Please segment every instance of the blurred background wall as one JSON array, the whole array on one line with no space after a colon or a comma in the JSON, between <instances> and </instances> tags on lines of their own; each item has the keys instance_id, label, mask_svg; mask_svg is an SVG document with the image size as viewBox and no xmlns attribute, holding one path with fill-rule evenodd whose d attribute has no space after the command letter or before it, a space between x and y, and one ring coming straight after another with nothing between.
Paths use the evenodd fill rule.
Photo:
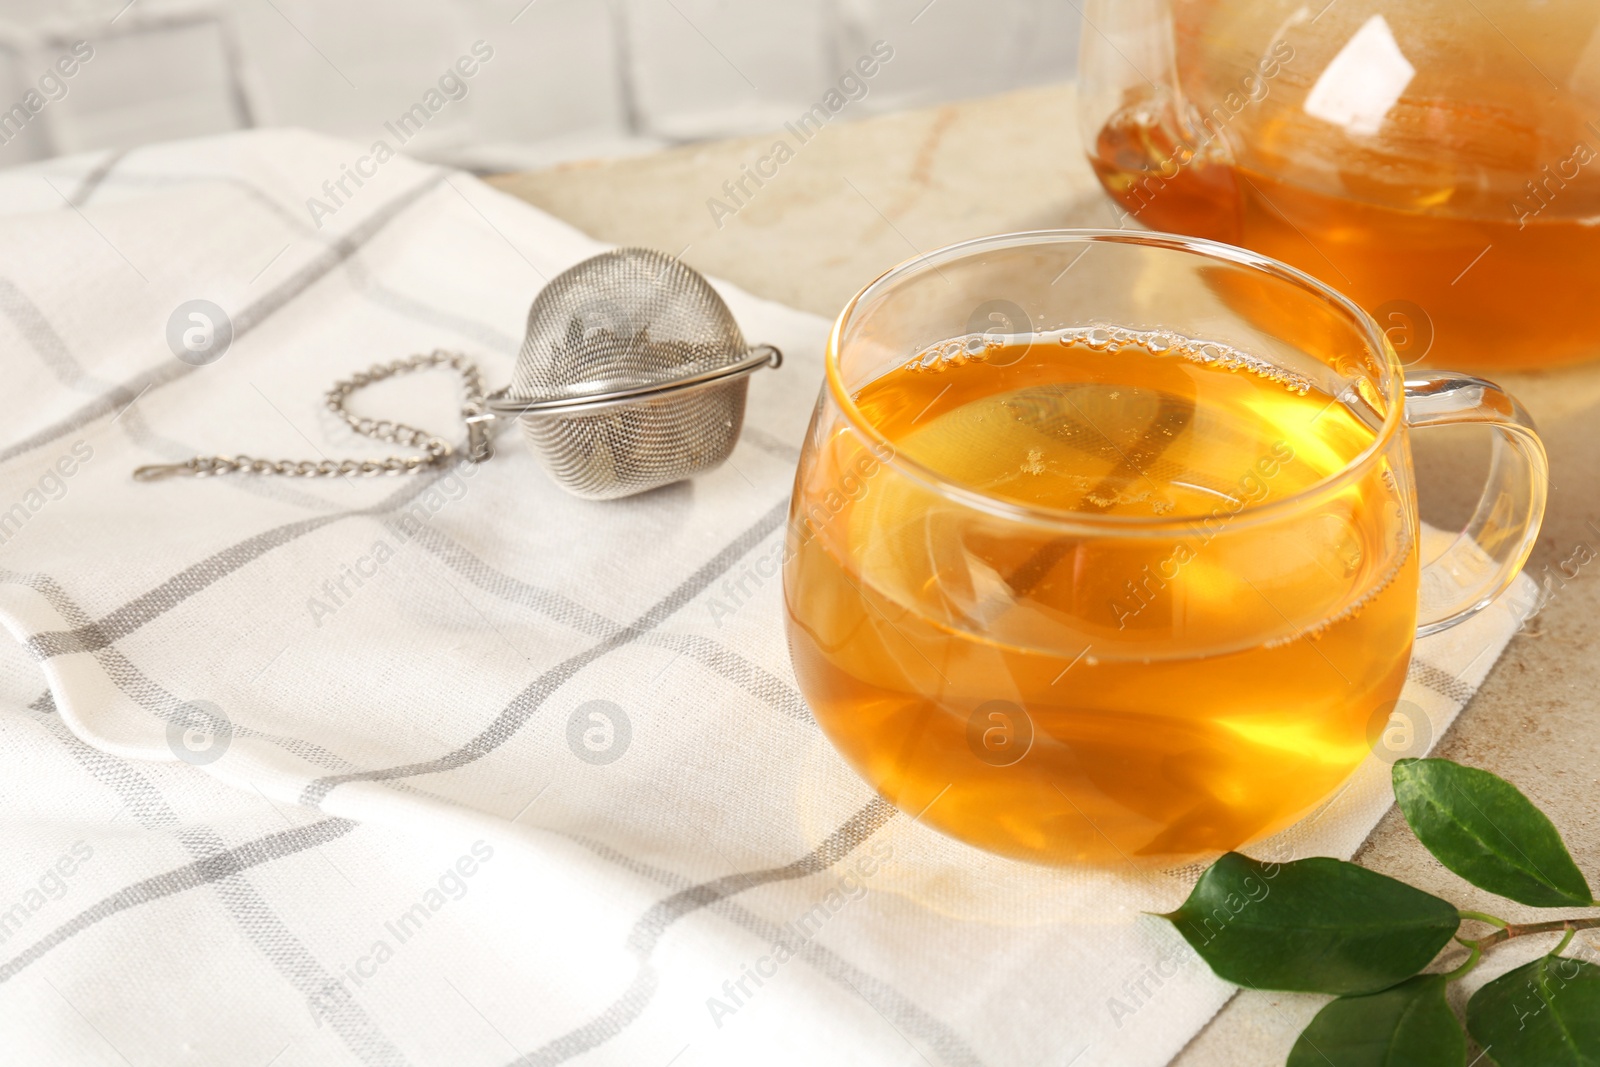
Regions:
<instances>
[{"instance_id":1,"label":"blurred background wall","mask_svg":"<svg viewBox=\"0 0 1600 1067\"><path fill-rule=\"evenodd\" d=\"M341 0L0 0L0 166L93 149L116 149L255 126L300 126L369 143L393 128L408 136L405 152L482 171L528 168L572 158L625 154L692 140L777 129L839 89L844 119L1070 78L1076 61L1079 14L1070 0ZM882 40L893 54L870 78L859 77L857 63Z\"/></svg>"}]
</instances>

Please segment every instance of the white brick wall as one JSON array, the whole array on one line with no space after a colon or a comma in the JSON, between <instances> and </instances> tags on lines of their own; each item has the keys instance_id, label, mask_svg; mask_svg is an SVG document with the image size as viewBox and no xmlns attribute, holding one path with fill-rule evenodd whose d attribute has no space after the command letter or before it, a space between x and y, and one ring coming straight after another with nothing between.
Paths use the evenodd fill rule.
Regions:
<instances>
[{"instance_id":1,"label":"white brick wall","mask_svg":"<svg viewBox=\"0 0 1600 1067\"><path fill-rule=\"evenodd\" d=\"M0 113L14 106L80 38L94 49L92 58L0 148L0 166L89 148L116 148L255 125L298 125L364 141L386 135L384 125L419 103L444 101L406 151L486 169L535 165L557 159L638 151L662 144L773 128L807 110L880 39L891 43L895 55L848 111L863 114L994 92L1071 76L1077 49L1077 10L1063 0L534 0L457 0L402 5L391 0L133 0L0 0ZM493 52L468 78L439 83L478 40Z\"/></svg>"},{"instance_id":2,"label":"white brick wall","mask_svg":"<svg viewBox=\"0 0 1600 1067\"><path fill-rule=\"evenodd\" d=\"M76 76L66 96L49 108L47 119L55 150L61 154L99 148L128 148L147 141L187 137L239 128L248 118L238 89L224 25L212 15L132 23L128 31L88 41L95 53ZM46 48L40 58L70 50L70 41L62 40L59 48Z\"/></svg>"},{"instance_id":3,"label":"white brick wall","mask_svg":"<svg viewBox=\"0 0 1600 1067\"><path fill-rule=\"evenodd\" d=\"M892 42L897 55L878 80L867 102L871 110L885 111L995 93L1072 76L1076 66L1080 17L1075 6L1065 0L907 0L837 0L837 54L842 64L860 54L876 39Z\"/></svg>"},{"instance_id":4,"label":"white brick wall","mask_svg":"<svg viewBox=\"0 0 1600 1067\"><path fill-rule=\"evenodd\" d=\"M787 0L784 4L746 0L624 0L627 41L641 125L650 133L681 140L775 128L807 108L832 78L832 4L827 0Z\"/></svg>"}]
</instances>

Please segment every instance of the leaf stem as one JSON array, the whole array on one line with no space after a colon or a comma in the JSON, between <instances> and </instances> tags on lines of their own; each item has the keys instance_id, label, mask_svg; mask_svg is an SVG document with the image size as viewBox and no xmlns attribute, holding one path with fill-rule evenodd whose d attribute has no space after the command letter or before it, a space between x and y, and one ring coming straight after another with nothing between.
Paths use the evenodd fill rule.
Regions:
<instances>
[{"instance_id":1,"label":"leaf stem","mask_svg":"<svg viewBox=\"0 0 1600 1067\"><path fill-rule=\"evenodd\" d=\"M1483 939L1473 942L1462 942L1470 945L1475 944L1481 949L1485 950L1495 945L1513 938L1534 934L1563 931L1570 936L1578 930L1600 928L1600 916L1599 917L1573 918L1526 924L1507 924ZM1564 939L1562 947L1566 944Z\"/></svg>"},{"instance_id":2,"label":"leaf stem","mask_svg":"<svg viewBox=\"0 0 1600 1067\"><path fill-rule=\"evenodd\" d=\"M1573 939L1577 931L1575 927L1569 927L1559 944L1551 951L1550 955L1555 956L1559 956L1566 949Z\"/></svg>"},{"instance_id":3,"label":"leaf stem","mask_svg":"<svg viewBox=\"0 0 1600 1067\"><path fill-rule=\"evenodd\" d=\"M1469 948L1469 956L1460 966L1442 975L1447 983L1459 980L1476 967L1481 959L1482 951L1481 945L1477 942L1458 939L1459 942Z\"/></svg>"},{"instance_id":4,"label":"leaf stem","mask_svg":"<svg viewBox=\"0 0 1600 1067\"><path fill-rule=\"evenodd\" d=\"M1496 927L1503 930L1508 928L1511 924L1505 920L1485 913L1463 910L1459 910L1458 914L1462 920L1472 920L1482 922Z\"/></svg>"}]
</instances>

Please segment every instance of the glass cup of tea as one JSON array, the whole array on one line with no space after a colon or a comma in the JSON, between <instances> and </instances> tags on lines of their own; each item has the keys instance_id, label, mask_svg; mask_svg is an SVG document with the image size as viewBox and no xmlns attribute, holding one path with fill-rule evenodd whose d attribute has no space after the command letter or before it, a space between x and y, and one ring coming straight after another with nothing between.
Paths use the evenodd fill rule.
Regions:
<instances>
[{"instance_id":1,"label":"glass cup of tea","mask_svg":"<svg viewBox=\"0 0 1600 1067\"><path fill-rule=\"evenodd\" d=\"M906 262L865 287L840 314L826 351L826 380L798 466L783 574L789 641L799 685L826 734L855 770L898 808L960 840L1011 857L1049 864L1172 864L1237 847L1287 827L1332 794L1372 750L1372 724L1386 725L1406 678L1414 638L1449 628L1485 608L1518 574L1536 538L1546 498L1547 460L1531 421L1515 400L1488 381L1446 371L1405 371L1376 322L1351 301L1306 274L1255 253L1202 239L1118 231L1038 231L972 240ZM1454 423L1486 424L1495 442L1488 486L1465 531L1425 565L1408 435L1417 428Z\"/></svg>"}]
</instances>

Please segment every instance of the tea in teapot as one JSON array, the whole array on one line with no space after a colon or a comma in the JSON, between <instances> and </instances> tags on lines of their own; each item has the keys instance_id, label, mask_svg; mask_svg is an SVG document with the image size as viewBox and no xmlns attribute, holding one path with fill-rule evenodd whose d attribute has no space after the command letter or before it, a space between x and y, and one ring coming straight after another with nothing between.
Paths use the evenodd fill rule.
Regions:
<instances>
[{"instance_id":1,"label":"tea in teapot","mask_svg":"<svg viewBox=\"0 0 1600 1067\"><path fill-rule=\"evenodd\" d=\"M1600 354L1591 286L1600 258L1600 4L1568 0L1544 3L1335 0L1320 9L1288 0L1092 0L1086 6L1079 108L1088 155L1103 185L1141 224L1240 245L1297 266L1353 298L1380 321L1405 363L1435 360L1468 367L1529 367L1573 362Z\"/></svg>"}]
</instances>

